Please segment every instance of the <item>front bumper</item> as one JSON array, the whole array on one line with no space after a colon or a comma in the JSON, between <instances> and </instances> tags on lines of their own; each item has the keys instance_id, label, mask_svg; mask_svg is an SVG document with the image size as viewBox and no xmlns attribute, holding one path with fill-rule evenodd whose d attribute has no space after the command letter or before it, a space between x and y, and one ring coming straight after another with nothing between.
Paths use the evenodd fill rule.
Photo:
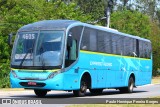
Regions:
<instances>
[{"instance_id":1,"label":"front bumper","mask_svg":"<svg viewBox=\"0 0 160 107\"><path fill-rule=\"evenodd\" d=\"M54 76L53 78L49 79L38 80L34 79L36 80L23 79L19 78L19 74L16 78L11 72L10 75L10 83L12 88L18 88L33 89L39 89L54 90L72 90L79 89L80 84L79 80L78 76L79 78L78 74L69 74L66 72L64 73L60 73ZM28 75L30 75L29 72ZM36 84L36 85L34 84L35 82ZM25 75L27 75L26 73ZM32 74L33 76L33 73Z\"/></svg>"},{"instance_id":2,"label":"front bumper","mask_svg":"<svg viewBox=\"0 0 160 107\"><path fill-rule=\"evenodd\" d=\"M18 78L13 77L12 73L11 75L10 73L10 83L12 88L21 88L36 89L41 89L54 90L52 89L57 90L63 90L63 76L62 74L58 74L57 77L56 75L54 79L38 80L22 80ZM28 84L29 82L34 83L36 83L36 85L30 84Z\"/></svg>"}]
</instances>

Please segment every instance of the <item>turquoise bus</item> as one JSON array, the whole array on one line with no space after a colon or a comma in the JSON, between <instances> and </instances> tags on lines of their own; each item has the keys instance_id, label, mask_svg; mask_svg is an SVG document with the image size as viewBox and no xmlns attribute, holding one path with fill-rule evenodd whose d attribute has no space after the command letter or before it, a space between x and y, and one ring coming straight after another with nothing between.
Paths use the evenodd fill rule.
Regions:
<instances>
[{"instance_id":1,"label":"turquoise bus","mask_svg":"<svg viewBox=\"0 0 160 107\"><path fill-rule=\"evenodd\" d=\"M151 82L152 74L152 49L150 40L127 34L120 32L116 30L104 27L83 23L79 21L69 20L45 20L22 26L18 31L14 42L12 51L11 60L10 82L12 88L16 88L33 89L35 93L38 97L42 97L46 95L48 91L54 90L73 91L75 96L85 96L87 88L93 94L99 94L103 92L103 89L118 89L122 92L132 93L134 87L152 83ZM9 37L10 44L12 39L12 33Z\"/></svg>"}]
</instances>

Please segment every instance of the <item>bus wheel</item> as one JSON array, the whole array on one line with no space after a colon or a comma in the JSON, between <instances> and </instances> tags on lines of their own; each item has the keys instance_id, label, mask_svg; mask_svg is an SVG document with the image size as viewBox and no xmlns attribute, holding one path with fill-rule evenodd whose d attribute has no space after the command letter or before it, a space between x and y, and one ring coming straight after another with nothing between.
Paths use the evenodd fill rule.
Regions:
<instances>
[{"instance_id":1,"label":"bus wheel","mask_svg":"<svg viewBox=\"0 0 160 107\"><path fill-rule=\"evenodd\" d=\"M133 77L130 77L129 81L128 82L128 87L124 87L119 89L121 91L119 92L126 93L132 93L133 91L134 85L134 81Z\"/></svg>"},{"instance_id":2,"label":"bus wheel","mask_svg":"<svg viewBox=\"0 0 160 107\"><path fill-rule=\"evenodd\" d=\"M92 94L102 94L103 90L104 89L89 89Z\"/></svg>"},{"instance_id":3,"label":"bus wheel","mask_svg":"<svg viewBox=\"0 0 160 107\"><path fill-rule=\"evenodd\" d=\"M41 90L35 89L34 91L37 96L39 97L43 97L47 94L47 90Z\"/></svg>"},{"instance_id":4,"label":"bus wheel","mask_svg":"<svg viewBox=\"0 0 160 107\"><path fill-rule=\"evenodd\" d=\"M80 89L78 90L73 90L74 95L78 97L82 97L85 96L87 88L87 82L85 78L85 76L83 76L81 80L80 87Z\"/></svg>"}]
</instances>

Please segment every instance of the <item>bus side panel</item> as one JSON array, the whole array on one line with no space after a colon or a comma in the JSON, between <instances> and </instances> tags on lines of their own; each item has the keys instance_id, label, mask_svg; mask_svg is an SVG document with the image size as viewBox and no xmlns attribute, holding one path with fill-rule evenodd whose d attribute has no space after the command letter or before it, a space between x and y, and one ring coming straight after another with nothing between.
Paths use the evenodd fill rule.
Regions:
<instances>
[{"instance_id":1,"label":"bus side panel","mask_svg":"<svg viewBox=\"0 0 160 107\"><path fill-rule=\"evenodd\" d=\"M138 72L137 70L136 75L137 79L136 80L135 85L139 86L140 85L150 84L151 83L152 75L152 60L151 59L143 60L141 59L139 60L137 66L138 64Z\"/></svg>"},{"instance_id":2,"label":"bus side panel","mask_svg":"<svg viewBox=\"0 0 160 107\"><path fill-rule=\"evenodd\" d=\"M96 52L90 52L82 51L80 54L79 60L77 64L77 66L80 66L80 68L91 69L92 72L90 72L92 77L92 88L104 88L123 87L128 85L128 80L131 73L131 72L135 71L132 69L136 69L136 65L133 63L134 59L122 57L122 56L113 55L109 54L105 54ZM94 72L94 76L93 74Z\"/></svg>"},{"instance_id":3,"label":"bus side panel","mask_svg":"<svg viewBox=\"0 0 160 107\"><path fill-rule=\"evenodd\" d=\"M128 81L131 74L132 73L134 74L135 78L135 85L142 85L150 83L151 79L152 69L152 60L143 58L130 57L124 56L99 53L97 52L81 51L79 57L78 64L77 62L76 67L80 67L81 69L85 69L89 71L91 75L92 81L92 88L110 88L123 87L128 86Z\"/></svg>"},{"instance_id":4,"label":"bus side panel","mask_svg":"<svg viewBox=\"0 0 160 107\"><path fill-rule=\"evenodd\" d=\"M113 81L115 81L115 74L116 70L114 71L112 71L112 68L115 68L112 66L113 62L112 57L107 57L103 55L98 55L95 53L93 54L89 52L80 52L78 63L75 65L78 67L80 67L80 69L84 69L88 71L91 75L92 82L91 83L91 87L94 88L100 88L111 87L115 85L113 84L117 83ZM115 66L117 66L116 63Z\"/></svg>"}]
</instances>

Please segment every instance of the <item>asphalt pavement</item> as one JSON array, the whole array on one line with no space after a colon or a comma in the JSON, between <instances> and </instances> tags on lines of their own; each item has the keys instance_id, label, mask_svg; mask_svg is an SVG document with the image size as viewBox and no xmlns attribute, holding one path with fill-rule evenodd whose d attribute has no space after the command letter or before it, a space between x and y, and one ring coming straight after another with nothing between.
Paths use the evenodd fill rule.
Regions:
<instances>
[{"instance_id":1,"label":"asphalt pavement","mask_svg":"<svg viewBox=\"0 0 160 107\"><path fill-rule=\"evenodd\" d=\"M160 84L151 84L143 86L138 86L136 89L135 87L133 93L120 93L119 90L111 89L106 89L102 91L104 92L100 95L93 95L89 93L91 92L87 91L87 93L85 97L79 97L82 98L146 98L160 96ZM37 98L37 96L35 95L33 90L8 90L2 89L4 90L0 90L0 98ZM75 98L72 92L60 91L52 91L48 92L45 98L73 98L73 97Z\"/></svg>"},{"instance_id":2,"label":"asphalt pavement","mask_svg":"<svg viewBox=\"0 0 160 107\"><path fill-rule=\"evenodd\" d=\"M150 98L160 96L160 84L148 84L150 85L140 86L136 87L138 88L134 88L134 92L132 93L120 93L119 90L111 89L105 89L101 95L92 95L88 90L85 97L74 97L73 93L72 92L58 91L52 91L48 92L47 96L43 98L43 100L48 101L50 101L49 104L51 103L55 104L54 105L54 107L64 107L70 105L71 102L71 105L73 100L76 101L80 99L84 99L88 101L85 102L87 102L91 99L97 99L102 98L100 99L117 98L122 98L126 99L131 98ZM3 99L15 99L13 98L20 99L40 99L35 95L33 90L18 90L6 89L8 90L2 89L4 90L0 90L0 98ZM43 107L46 105L40 105L42 106L36 105L33 106L36 107ZM12 105L12 107L17 107L20 105ZM2 104L1 107L6 107L6 105ZM48 107L53 106L53 105L47 105ZM23 105L23 107L27 107L27 105ZM67 102L68 100L69 102L69 103ZM96 103L95 101L94 103Z\"/></svg>"}]
</instances>

